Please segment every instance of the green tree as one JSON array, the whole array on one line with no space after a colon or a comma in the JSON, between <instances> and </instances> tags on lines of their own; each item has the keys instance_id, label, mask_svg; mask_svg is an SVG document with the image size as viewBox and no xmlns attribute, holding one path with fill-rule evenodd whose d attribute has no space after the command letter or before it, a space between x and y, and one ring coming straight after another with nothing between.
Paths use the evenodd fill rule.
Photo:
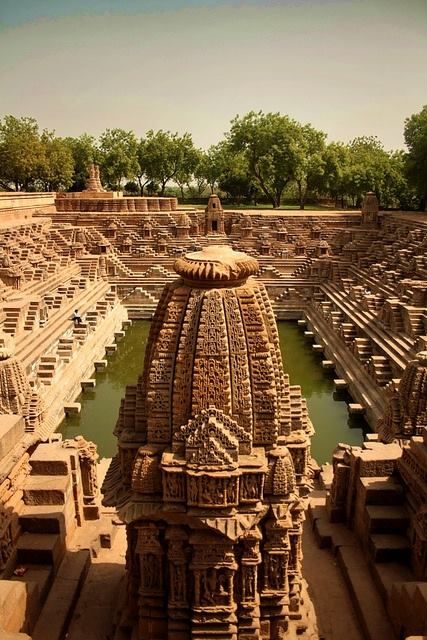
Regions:
<instances>
[{"instance_id":1,"label":"green tree","mask_svg":"<svg viewBox=\"0 0 427 640\"><path fill-rule=\"evenodd\" d=\"M40 155L40 162L37 171L37 181L42 183L44 190L51 191L65 190L72 184L74 172L74 161L72 152L67 141L59 137L55 137L54 132L49 132L45 130L40 137L42 151Z\"/></svg>"},{"instance_id":2,"label":"green tree","mask_svg":"<svg viewBox=\"0 0 427 640\"><path fill-rule=\"evenodd\" d=\"M208 185L213 194L218 185L219 181L223 175L225 167L227 163L227 159L229 152L229 147L225 141L221 141L219 144L210 146L206 152L203 152L199 159L199 162L195 169L194 173L195 179Z\"/></svg>"},{"instance_id":3,"label":"green tree","mask_svg":"<svg viewBox=\"0 0 427 640\"><path fill-rule=\"evenodd\" d=\"M419 113L414 114L405 120L404 135L405 142L408 148L408 153L406 159L406 172L410 183L415 188L419 198L419 208L422 210L427 210L427 105L425 105Z\"/></svg>"},{"instance_id":4,"label":"green tree","mask_svg":"<svg viewBox=\"0 0 427 640\"><path fill-rule=\"evenodd\" d=\"M100 136L99 143L99 151L101 168L103 177L109 187L113 189L120 189L122 181L127 178L131 179L138 175L140 171L137 154L138 152L138 142L133 131L116 128L114 129L108 129Z\"/></svg>"},{"instance_id":5,"label":"green tree","mask_svg":"<svg viewBox=\"0 0 427 640\"><path fill-rule=\"evenodd\" d=\"M87 133L83 133L77 138L70 137L64 138L71 151L73 157L74 167L74 174L70 191L79 191L84 190L89 173L90 164L99 162L99 153L96 144L95 138Z\"/></svg>"},{"instance_id":6,"label":"green tree","mask_svg":"<svg viewBox=\"0 0 427 640\"><path fill-rule=\"evenodd\" d=\"M350 169L350 153L348 145L340 142L332 142L326 146L324 154L324 169L322 178L319 187L319 192L332 196L335 200L335 207L340 206L344 208L348 176Z\"/></svg>"},{"instance_id":7,"label":"green tree","mask_svg":"<svg viewBox=\"0 0 427 640\"><path fill-rule=\"evenodd\" d=\"M414 208L414 192L409 185L405 172L405 168L406 154L401 150L389 152L387 162L385 162L383 178L380 190L380 197L383 206L393 208Z\"/></svg>"},{"instance_id":8,"label":"green tree","mask_svg":"<svg viewBox=\"0 0 427 640\"><path fill-rule=\"evenodd\" d=\"M229 199L237 203L241 203L244 200L248 202L255 200L257 195L259 194L259 190L250 174L248 164L244 153L234 153L229 149L225 148L222 158L222 172L218 182L219 189L225 193Z\"/></svg>"},{"instance_id":9,"label":"green tree","mask_svg":"<svg viewBox=\"0 0 427 640\"><path fill-rule=\"evenodd\" d=\"M326 135L324 132L314 129L311 125L307 124L300 127L300 134L296 138L298 158L294 171L294 177L298 192L299 206L302 211L305 207L305 203L307 194L320 188L322 183L326 164L325 153L325 143Z\"/></svg>"},{"instance_id":10,"label":"green tree","mask_svg":"<svg viewBox=\"0 0 427 640\"><path fill-rule=\"evenodd\" d=\"M278 113L260 113L251 112L241 118L237 116L232 122L230 131L227 137L231 147L235 151L244 152L247 160L250 173L263 192L272 203L275 208L280 207L281 199L284 189L294 178L301 155L299 149L301 142L301 128L298 123L286 116Z\"/></svg>"},{"instance_id":11,"label":"green tree","mask_svg":"<svg viewBox=\"0 0 427 640\"><path fill-rule=\"evenodd\" d=\"M0 181L3 189L28 190L35 179L42 160L43 151L37 122L34 118L26 117L17 118L8 114L0 123Z\"/></svg>"},{"instance_id":12,"label":"green tree","mask_svg":"<svg viewBox=\"0 0 427 640\"><path fill-rule=\"evenodd\" d=\"M176 133L160 130L156 132L150 130L141 144L140 155L140 161L141 175L145 175L147 182L158 182L160 186L160 195L164 195L167 184L171 181L190 179L197 162L197 154L190 134L186 133L181 136Z\"/></svg>"},{"instance_id":13,"label":"green tree","mask_svg":"<svg viewBox=\"0 0 427 640\"><path fill-rule=\"evenodd\" d=\"M183 161L180 168L177 172L174 179L180 190L182 200L184 200L184 189L185 187L189 188L192 180L194 176L194 172L198 164L200 155L200 151L193 146L188 148L184 153Z\"/></svg>"},{"instance_id":14,"label":"green tree","mask_svg":"<svg viewBox=\"0 0 427 640\"><path fill-rule=\"evenodd\" d=\"M387 180L389 175L390 165L389 155L384 149L382 144L376 136L363 136L354 139L349 145L349 166L346 177L345 184L346 193L351 197L354 206L360 206L362 200L363 194L369 191L374 191L380 201L381 205L385 205L384 198Z\"/></svg>"},{"instance_id":15,"label":"green tree","mask_svg":"<svg viewBox=\"0 0 427 640\"><path fill-rule=\"evenodd\" d=\"M203 193L206 189L207 183L204 173L204 168L203 164L204 162L205 152L201 149L196 149L196 163L194 168L191 182L188 186L190 195L195 196L199 198L202 197Z\"/></svg>"}]
</instances>

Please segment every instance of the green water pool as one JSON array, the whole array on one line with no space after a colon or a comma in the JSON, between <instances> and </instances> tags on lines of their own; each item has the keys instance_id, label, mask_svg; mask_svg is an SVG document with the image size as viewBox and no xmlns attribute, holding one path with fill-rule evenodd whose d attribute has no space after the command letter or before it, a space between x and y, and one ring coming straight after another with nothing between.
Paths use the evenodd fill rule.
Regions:
<instances>
[{"instance_id":1,"label":"green water pool","mask_svg":"<svg viewBox=\"0 0 427 640\"><path fill-rule=\"evenodd\" d=\"M289 372L291 383L301 385L303 395L306 397L310 416L316 430L312 443L312 453L319 463L329 460L333 449L338 442L346 442L352 444L360 444L363 439L363 431L368 428L362 417L348 415L346 402L350 399L344 394L335 394L332 374L324 370L321 365L322 357L312 351L311 346L305 340L302 331L295 322L278 322L279 332L285 372ZM125 337L118 345L117 353L108 357L108 367L103 371L96 374L96 387L93 392L82 393L76 401L82 404L81 414L68 417L61 423L58 430L67 438L80 434L97 443L100 457L111 457L116 452L116 440L113 433L126 384L135 384L139 375L142 371L144 355L150 325L149 321L136 321L128 330Z\"/></svg>"}]
</instances>

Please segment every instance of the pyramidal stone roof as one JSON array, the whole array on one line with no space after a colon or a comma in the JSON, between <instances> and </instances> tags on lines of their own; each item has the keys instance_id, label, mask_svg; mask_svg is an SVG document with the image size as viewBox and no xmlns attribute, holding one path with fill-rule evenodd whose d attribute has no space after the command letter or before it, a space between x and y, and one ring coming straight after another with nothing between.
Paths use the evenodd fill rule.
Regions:
<instances>
[{"instance_id":1,"label":"pyramidal stone roof","mask_svg":"<svg viewBox=\"0 0 427 640\"><path fill-rule=\"evenodd\" d=\"M291 394L298 397L298 390L291 391L288 376L284 375L278 333L271 305L263 283L251 277L258 272L258 262L252 257L223 246L210 246L199 252L190 253L176 261L175 269L181 277L166 286L151 327L143 373L136 388L129 390L122 404L116 431L123 439L142 443L170 443L175 433L192 418L211 406L224 412L250 433L254 444L273 446L296 430L308 432L310 428L304 401L293 398L291 411Z\"/></svg>"}]
</instances>

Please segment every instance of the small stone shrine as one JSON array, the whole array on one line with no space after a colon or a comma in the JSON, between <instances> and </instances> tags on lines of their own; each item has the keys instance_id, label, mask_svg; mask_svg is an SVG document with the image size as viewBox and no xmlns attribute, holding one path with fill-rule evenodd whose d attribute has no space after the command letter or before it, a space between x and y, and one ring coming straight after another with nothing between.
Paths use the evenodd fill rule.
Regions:
<instances>
[{"instance_id":1,"label":"small stone shrine","mask_svg":"<svg viewBox=\"0 0 427 640\"><path fill-rule=\"evenodd\" d=\"M175 260L175 270L179 277L165 287L152 324L143 373L136 386L127 387L116 428L119 450L104 481L105 505L116 505L128 531L126 604L120 625L134 628L132 637L142 640L219 639L223 640L276 639L304 629L301 566L301 538L305 501L309 486L310 437L313 431L299 387L292 386L283 370L276 323L264 284L252 277L260 270L256 259L227 247L214 245Z\"/></svg>"}]
</instances>

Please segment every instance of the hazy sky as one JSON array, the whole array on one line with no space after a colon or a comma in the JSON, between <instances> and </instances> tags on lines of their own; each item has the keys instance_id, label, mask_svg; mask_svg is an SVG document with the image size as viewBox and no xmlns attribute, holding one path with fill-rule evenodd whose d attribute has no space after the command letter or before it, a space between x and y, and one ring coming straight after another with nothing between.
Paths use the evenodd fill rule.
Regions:
<instances>
[{"instance_id":1,"label":"hazy sky","mask_svg":"<svg viewBox=\"0 0 427 640\"><path fill-rule=\"evenodd\" d=\"M58 135L77 135L84 131L97 135L108 127L130 128L141 136L150 128L192 133L196 144L206 147L220 139L234 116L252 110L279 111L328 132L329 140L348 140L359 135L378 135L388 149L401 147L404 118L427 105L427 0L35 0L0 0L0 117L6 114L34 116L41 126L56 130Z\"/></svg>"}]
</instances>

